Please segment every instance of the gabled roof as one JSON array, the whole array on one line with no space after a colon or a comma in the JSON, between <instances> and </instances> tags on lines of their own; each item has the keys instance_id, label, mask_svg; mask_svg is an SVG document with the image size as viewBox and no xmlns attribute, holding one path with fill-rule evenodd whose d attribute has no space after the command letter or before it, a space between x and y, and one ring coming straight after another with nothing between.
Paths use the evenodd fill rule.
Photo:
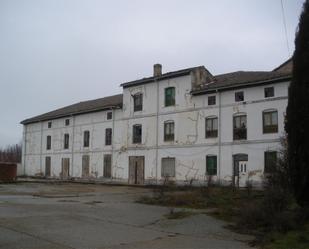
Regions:
<instances>
[{"instance_id":1,"label":"gabled roof","mask_svg":"<svg viewBox=\"0 0 309 249\"><path fill-rule=\"evenodd\" d=\"M61 108L44 114L27 119L22 121L21 124L26 124L43 121L59 118L69 116L80 114L105 110L115 108L122 108L123 96L121 93L117 95L112 96L81 102Z\"/></svg>"},{"instance_id":2,"label":"gabled roof","mask_svg":"<svg viewBox=\"0 0 309 249\"><path fill-rule=\"evenodd\" d=\"M292 60L290 59L272 71L239 71L230 73L222 74L214 76L214 82L200 86L200 88L192 89L191 93L194 95L210 93L217 91L221 91L251 86L260 85L266 84L274 82L280 82L286 80L290 80L292 76L292 65L291 67Z\"/></svg>"},{"instance_id":3,"label":"gabled roof","mask_svg":"<svg viewBox=\"0 0 309 249\"><path fill-rule=\"evenodd\" d=\"M162 80L179 77L182 76L188 75L195 69L201 67L205 67L203 66L196 66L198 67L193 67L180 70L166 73L162 74L161 76L155 77L154 76L140 79L138 80L122 83L120 86L124 88L139 85L149 83L157 81Z\"/></svg>"}]
</instances>

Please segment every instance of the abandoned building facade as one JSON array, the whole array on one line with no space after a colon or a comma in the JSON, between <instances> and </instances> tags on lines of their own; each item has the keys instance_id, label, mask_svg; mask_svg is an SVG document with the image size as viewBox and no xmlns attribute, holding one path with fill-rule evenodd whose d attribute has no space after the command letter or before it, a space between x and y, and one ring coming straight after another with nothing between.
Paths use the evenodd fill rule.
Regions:
<instances>
[{"instance_id":1,"label":"abandoned building facade","mask_svg":"<svg viewBox=\"0 0 309 249\"><path fill-rule=\"evenodd\" d=\"M280 139L284 134L284 123L289 84L291 79L291 61L289 60L272 71L247 72L241 71L213 76L204 66L185 69L162 74L161 64L154 65L154 76L121 84L123 94L78 103L22 121L23 127L23 153L22 165L24 174L32 176L37 175L55 178L71 178L100 179L104 181L120 181L132 184L157 184L167 178L182 183L203 183L210 180L225 184L237 184L244 187L248 180L255 184L261 183L265 173L270 172L281 148Z\"/></svg>"}]
</instances>

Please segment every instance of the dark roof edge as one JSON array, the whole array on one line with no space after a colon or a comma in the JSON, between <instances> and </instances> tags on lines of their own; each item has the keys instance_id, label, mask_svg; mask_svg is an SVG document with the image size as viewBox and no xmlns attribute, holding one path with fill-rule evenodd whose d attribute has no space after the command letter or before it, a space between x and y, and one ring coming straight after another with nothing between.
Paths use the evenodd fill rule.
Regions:
<instances>
[{"instance_id":1,"label":"dark roof edge","mask_svg":"<svg viewBox=\"0 0 309 249\"><path fill-rule=\"evenodd\" d=\"M184 69L177 71L170 72L160 75L162 76L156 77L151 77L137 80L133 81L127 82L120 84L120 87L126 88L128 87L135 86L147 83L151 83L156 81L161 80L173 78L180 77L185 75L189 75L193 69L198 68L203 66L198 66L196 67L195 67Z\"/></svg>"},{"instance_id":2,"label":"dark roof edge","mask_svg":"<svg viewBox=\"0 0 309 249\"><path fill-rule=\"evenodd\" d=\"M221 92L230 90L234 89L238 89L247 87L251 87L268 84L273 83L279 83L283 81L288 80L292 78L292 75L287 75L289 76L285 76L278 78L267 80L252 82L244 84L240 84L222 87L215 88L207 90L207 89L194 90L190 92L193 95L200 95L209 93L213 93L219 91Z\"/></svg>"},{"instance_id":3,"label":"dark roof edge","mask_svg":"<svg viewBox=\"0 0 309 249\"><path fill-rule=\"evenodd\" d=\"M122 105L115 105L111 106L107 106L105 107L92 109L83 111L67 113L68 114L56 115L54 117L44 118L39 119L39 118L36 120L32 120L32 118L28 119L26 119L20 122L20 124L24 124L22 125L28 124L40 122L50 120L58 119L60 118L74 116L82 114L97 112L106 110L115 109L121 109L122 107Z\"/></svg>"}]
</instances>

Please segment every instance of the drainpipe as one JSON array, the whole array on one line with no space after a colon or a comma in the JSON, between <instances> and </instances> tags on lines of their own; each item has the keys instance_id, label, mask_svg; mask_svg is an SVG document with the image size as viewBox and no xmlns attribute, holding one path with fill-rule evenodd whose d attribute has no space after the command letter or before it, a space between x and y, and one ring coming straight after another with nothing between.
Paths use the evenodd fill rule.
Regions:
<instances>
[{"instance_id":1,"label":"drainpipe","mask_svg":"<svg viewBox=\"0 0 309 249\"><path fill-rule=\"evenodd\" d=\"M41 120L41 134L40 149L40 173L42 173L42 145L43 141L42 143L43 139L43 123Z\"/></svg>"},{"instance_id":2,"label":"drainpipe","mask_svg":"<svg viewBox=\"0 0 309 249\"><path fill-rule=\"evenodd\" d=\"M72 143L71 148L72 146L71 150L72 156L72 168L71 177L75 176L74 175L74 139L75 135L74 137L75 131L75 116L72 115Z\"/></svg>"},{"instance_id":3,"label":"drainpipe","mask_svg":"<svg viewBox=\"0 0 309 249\"><path fill-rule=\"evenodd\" d=\"M114 136L115 130L114 132L115 122L115 108L112 108L112 144L111 149L112 147L111 164L111 171L112 171L114 152ZM111 172L111 176L113 179L112 175L113 177L113 172ZM104 159L103 160L104 162ZM103 173L104 175L104 172Z\"/></svg>"},{"instance_id":4,"label":"drainpipe","mask_svg":"<svg viewBox=\"0 0 309 249\"><path fill-rule=\"evenodd\" d=\"M158 143L159 137L158 139L159 133L158 135L159 127L159 83L156 79L155 81L157 84L157 100L156 117L156 184L158 184Z\"/></svg>"},{"instance_id":5,"label":"drainpipe","mask_svg":"<svg viewBox=\"0 0 309 249\"><path fill-rule=\"evenodd\" d=\"M217 89L218 96L219 108L219 116L218 123L219 127L218 140L218 165L219 171L218 169L219 182L221 185L221 131L222 133L221 124L221 91L220 93Z\"/></svg>"},{"instance_id":6,"label":"drainpipe","mask_svg":"<svg viewBox=\"0 0 309 249\"><path fill-rule=\"evenodd\" d=\"M22 153L23 151L23 174L26 175L26 153L27 137L27 127L28 126L24 125L24 147Z\"/></svg>"}]
</instances>

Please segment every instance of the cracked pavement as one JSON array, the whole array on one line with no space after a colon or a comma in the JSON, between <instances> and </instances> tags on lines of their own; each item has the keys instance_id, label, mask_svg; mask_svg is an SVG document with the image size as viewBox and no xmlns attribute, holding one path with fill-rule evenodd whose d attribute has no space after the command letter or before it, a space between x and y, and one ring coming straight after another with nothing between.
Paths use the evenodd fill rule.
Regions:
<instances>
[{"instance_id":1,"label":"cracked pavement","mask_svg":"<svg viewBox=\"0 0 309 249\"><path fill-rule=\"evenodd\" d=\"M168 207L151 206L135 203L136 199L142 195L151 194L151 189L122 186L109 186L85 184L67 184L20 183L16 184L0 184L0 248L33 249L40 248L67 249L71 248L78 249L140 249L144 248L151 249L164 248L183 249L191 248L198 249L202 248L221 249L238 249L252 248L247 243L252 237L238 234L223 228L227 224L204 214L198 213L182 219L170 220L163 216L170 212Z\"/></svg>"}]
</instances>

